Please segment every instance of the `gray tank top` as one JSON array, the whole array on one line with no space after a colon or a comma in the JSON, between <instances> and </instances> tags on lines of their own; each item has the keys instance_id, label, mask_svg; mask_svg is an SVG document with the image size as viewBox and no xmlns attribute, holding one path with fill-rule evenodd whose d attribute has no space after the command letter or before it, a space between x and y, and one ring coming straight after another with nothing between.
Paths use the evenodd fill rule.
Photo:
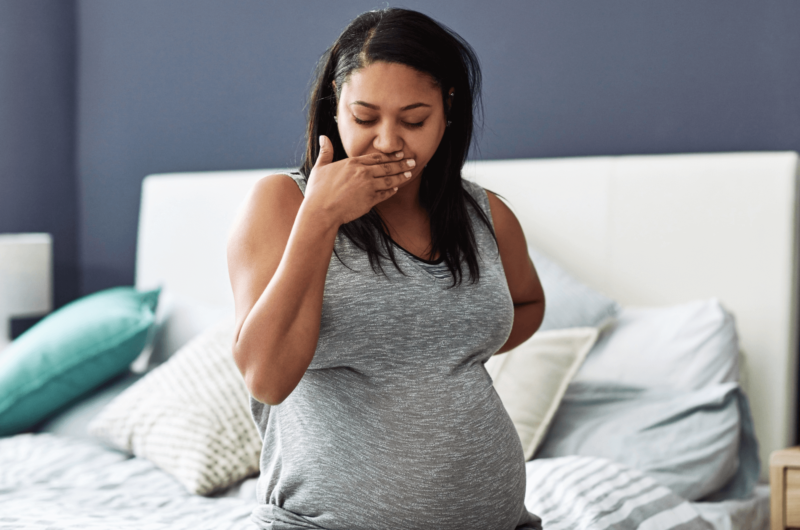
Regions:
<instances>
[{"instance_id":1,"label":"gray tank top","mask_svg":"<svg viewBox=\"0 0 800 530\"><path fill-rule=\"evenodd\" d=\"M460 287L450 288L453 279L431 274L405 252L394 253L405 276L390 264L384 265L385 275L373 272L365 253L340 233L334 246L341 260L332 256L326 279L318 345L313 360L295 390L278 406L268 406L251 398L252 413L263 440L257 495L259 503L251 518L261 528L276 530L303 529L482 529L540 528L540 519L524 509L525 465L520 441L483 365L504 344L512 328L513 306L494 238L472 211L471 216L479 251L480 282L471 284L467 273ZM482 187L464 180L464 187L489 215L488 197ZM304 194L305 182L299 174L291 174Z\"/></svg>"}]
</instances>

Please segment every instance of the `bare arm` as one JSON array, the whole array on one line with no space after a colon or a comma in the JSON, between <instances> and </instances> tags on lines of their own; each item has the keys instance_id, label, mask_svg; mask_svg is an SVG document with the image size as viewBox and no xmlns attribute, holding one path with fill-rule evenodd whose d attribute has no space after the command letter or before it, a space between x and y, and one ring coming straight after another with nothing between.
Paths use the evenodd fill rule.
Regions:
<instances>
[{"instance_id":1,"label":"bare arm","mask_svg":"<svg viewBox=\"0 0 800 530\"><path fill-rule=\"evenodd\" d=\"M544 294L538 276L529 256L524 234L518 220L511 210L493 193L489 191L488 195L491 212L501 258L511 296L514 304L514 322L509 338L497 353L507 352L531 337L541 324L544 314L545 303Z\"/></svg>"},{"instance_id":2,"label":"bare arm","mask_svg":"<svg viewBox=\"0 0 800 530\"><path fill-rule=\"evenodd\" d=\"M228 242L228 268L235 301L236 325L232 354L249 391L257 400L273 405L282 402L296 387L312 360L318 339L325 279L339 226L366 213L375 204L394 194L408 166L402 158L374 155L332 162L330 142L326 141L309 179L305 198L288 176L273 175L260 180L251 193L235 225Z\"/></svg>"},{"instance_id":3,"label":"bare arm","mask_svg":"<svg viewBox=\"0 0 800 530\"><path fill-rule=\"evenodd\" d=\"M273 175L257 182L236 229L229 240L228 249L229 270L235 299L236 323L233 352L235 360L252 395L258 400L272 404L279 403L292 391L310 363L317 343L324 281L337 229L333 221L321 219L311 208L303 208L303 196L294 182L284 175Z\"/></svg>"}]
</instances>

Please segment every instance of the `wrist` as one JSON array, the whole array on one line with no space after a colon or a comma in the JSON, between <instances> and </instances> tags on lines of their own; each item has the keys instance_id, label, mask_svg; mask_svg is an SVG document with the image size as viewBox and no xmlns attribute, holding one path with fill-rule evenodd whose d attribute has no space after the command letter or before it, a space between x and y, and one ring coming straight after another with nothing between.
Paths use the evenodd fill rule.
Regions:
<instances>
[{"instance_id":1,"label":"wrist","mask_svg":"<svg viewBox=\"0 0 800 530\"><path fill-rule=\"evenodd\" d=\"M305 231L311 231L318 234L326 239L329 237L335 238L342 223L334 213L325 208L318 208L311 204L308 200L304 200L299 210L294 224Z\"/></svg>"}]
</instances>

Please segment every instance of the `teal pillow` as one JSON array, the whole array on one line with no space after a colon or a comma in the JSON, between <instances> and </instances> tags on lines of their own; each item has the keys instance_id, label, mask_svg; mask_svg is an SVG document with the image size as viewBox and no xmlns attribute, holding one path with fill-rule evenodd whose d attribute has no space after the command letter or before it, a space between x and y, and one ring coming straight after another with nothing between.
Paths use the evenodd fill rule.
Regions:
<instances>
[{"instance_id":1,"label":"teal pillow","mask_svg":"<svg viewBox=\"0 0 800 530\"><path fill-rule=\"evenodd\" d=\"M7 436L29 429L65 405L125 371L146 345L150 329L154 322L159 290L141 292L131 287L118 287L96 293L72 302L49 315L18 338L0 353L0 436Z\"/></svg>"}]
</instances>

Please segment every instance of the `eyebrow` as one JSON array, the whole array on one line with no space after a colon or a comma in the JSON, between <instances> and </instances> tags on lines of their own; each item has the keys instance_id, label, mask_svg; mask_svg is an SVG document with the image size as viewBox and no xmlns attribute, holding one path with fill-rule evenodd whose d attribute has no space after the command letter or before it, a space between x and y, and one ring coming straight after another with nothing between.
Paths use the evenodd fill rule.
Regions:
<instances>
[{"instance_id":1,"label":"eyebrow","mask_svg":"<svg viewBox=\"0 0 800 530\"><path fill-rule=\"evenodd\" d=\"M380 107L363 101L355 101L349 105L358 105L366 107L372 109L376 110L380 110ZM432 107L429 105L424 103L418 102L420 103L415 103L401 108L400 110L403 111L409 110L421 107Z\"/></svg>"}]
</instances>

